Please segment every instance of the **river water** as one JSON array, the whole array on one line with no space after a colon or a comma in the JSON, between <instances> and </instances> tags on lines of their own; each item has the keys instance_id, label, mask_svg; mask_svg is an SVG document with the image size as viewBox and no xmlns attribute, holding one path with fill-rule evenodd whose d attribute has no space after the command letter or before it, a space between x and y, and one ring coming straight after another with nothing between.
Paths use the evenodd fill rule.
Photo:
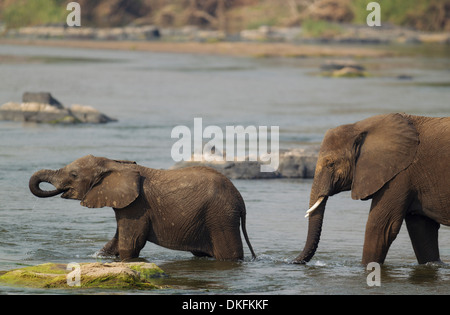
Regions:
<instances>
[{"instance_id":1,"label":"river water","mask_svg":"<svg viewBox=\"0 0 450 315\"><path fill-rule=\"evenodd\" d=\"M28 191L28 181L33 172L44 168L57 169L84 155L91 154L110 158L133 160L142 165L155 168L169 168L174 164L170 152L175 140L171 138L171 130L178 125L193 127L194 117L202 117L203 128L209 125L226 126L280 126L280 149L320 143L326 129L342 124L354 122L375 114L394 112L447 117L450 113L450 61L448 53L421 57L403 57L356 60L368 68L371 77L350 79L331 79L317 75L319 66L329 58L250 58L130 51L92 50L2 45L0 55L17 57L0 64L0 102L20 101L24 91L48 91L66 106L76 103L93 106L110 116L117 118L119 122L102 125L46 125L0 122L0 271L47 262L83 262L110 261L96 257L96 253L115 233L115 218L111 208L91 209L82 207L78 201L56 198L38 199ZM369 286L367 282L368 271L360 265L365 227L370 201L352 201L349 193L341 193L329 199L319 248L311 262L305 265L290 264L302 249L306 238L307 222L305 216L312 179L278 179L273 180L232 180L246 201L248 234L258 257L252 262L248 248L244 246L246 258L241 262L219 262L212 259L194 258L190 253L170 250L148 243L141 253L142 257L159 265L169 276L165 281L172 287L151 294L441 294L450 294L450 266L418 266L404 225L393 244L381 269L380 286ZM439 239L442 260L450 264L450 227L441 226ZM0 293L74 293L70 290L40 290L0 286ZM399 80L398 75L409 75L411 80ZM92 290L87 293L101 293L103 290Z\"/></svg>"}]
</instances>

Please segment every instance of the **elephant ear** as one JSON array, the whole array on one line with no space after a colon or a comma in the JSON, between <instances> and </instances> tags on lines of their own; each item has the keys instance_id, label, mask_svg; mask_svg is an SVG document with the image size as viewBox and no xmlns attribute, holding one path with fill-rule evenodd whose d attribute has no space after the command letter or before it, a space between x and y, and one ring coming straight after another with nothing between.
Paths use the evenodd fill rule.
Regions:
<instances>
[{"instance_id":1,"label":"elephant ear","mask_svg":"<svg viewBox=\"0 0 450 315\"><path fill-rule=\"evenodd\" d=\"M119 209L124 208L130 204L139 196L140 190L140 174L138 171L131 169L124 169L122 170L115 170L107 172L105 176L86 193L81 202L81 205L91 208L111 207Z\"/></svg>"},{"instance_id":2,"label":"elephant ear","mask_svg":"<svg viewBox=\"0 0 450 315\"><path fill-rule=\"evenodd\" d=\"M401 171L405 169L413 162L418 146L419 140L417 131L411 123L401 114L390 114L372 117L354 124L360 133L355 146L357 152L356 164L354 170L352 186L352 199L368 199Z\"/></svg>"}]
</instances>

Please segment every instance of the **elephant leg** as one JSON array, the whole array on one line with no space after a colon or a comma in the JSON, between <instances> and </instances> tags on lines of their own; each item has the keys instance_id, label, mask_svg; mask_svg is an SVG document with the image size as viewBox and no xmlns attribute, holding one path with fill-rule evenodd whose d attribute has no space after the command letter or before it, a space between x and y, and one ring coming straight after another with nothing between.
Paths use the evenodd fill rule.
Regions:
<instances>
[{"instance_id":1,"label":"elephant leg","mask_svg":"<svg viewBox=\"0 0 450 315\"><path fill-rule=\"evenodd\" d=\"M410 203L409 194L407 190L401 192L399 187L407 187L406 184L407 179L399 174L396 179L386 184L373 198L368 220L366 225L365 238L363 252L362 263L367 264L371 262L383 263L388 252L390 246L397 236L403 222L406 210Z\"/></svg>"},{"instance_id":2,"label":"elephant leg","mask_svg":"<svg viewBox=\"0 0 450 315\"><path fill-rule=\"evenodd\" d=\"M143 231L139 233L139 229L135 230L131 230L127 227L121 228L119 225L119 230L118 247L119 255L121 260L127 260L139 257L140 252L145 245L147 240L146 235Z\"/></svg>"},{"instance_id":3,"label":"elephant leg","mask_svg":"<svg viewBox=\"0 0 450 315\"><path fill-rule=\"evenodd\" d=\"M99 252L99 255L102 256L119 256L118 243L118 229L116 229L116 232L114 237L107 243L104 246Z\"/></svg>"},{"instance_id":4,"label":"elephant leg","mask_svg":"<svg viewBox=\"0 0 450 315\"><path fill-rule=\"evenodd\" d=\"M440 262L440 259L438 243L438 231L440 227L440 224L425 216L420 215L408 214L405 218L407 228L413 247L416 256L419 264L424 264L428 262Z\"/></svg>"},{"instance_id":5,"label":"elephant leg","mask_svg":"<svg viewBox=\"0 0 450 315\"><path fill-rule=\"evenodd\" d=\"M221 260L238 260L243 259L244 255L242 242L240 234L239 225L237 229L233 229L228 231L222 231L215 234L211 236L213 249L213 255L216 259Z\"/></svg>"},{"instance_id":6,"label":"elephant leg","mask_svg":"<svg viewBox=\"0 0 450 315\"><path fill-rule=\"evenodd\" d=\"M114 209L117 223L117 232L116 232L118 244L118 251L121 260L126 260L134 258L138 258L141 250L145 245L148 239L150 222L145 215L145 209L142 205L138 204L137 205L122 209Z\"/></svg>"}]
</instances>

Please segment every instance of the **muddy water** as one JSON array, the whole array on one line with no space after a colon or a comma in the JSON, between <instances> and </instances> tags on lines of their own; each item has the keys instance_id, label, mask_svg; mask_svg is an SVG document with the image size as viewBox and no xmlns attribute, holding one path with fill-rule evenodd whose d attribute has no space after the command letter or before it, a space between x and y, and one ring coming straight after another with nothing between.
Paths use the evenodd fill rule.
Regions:
<instances>
[{"instance_id":1,"label":"muddy water","mask_svg":"<svg viewBox=\"0 0 450 315\"><path fill-rule=\"evenodd\" d=\"M193 117L202 117L204 125L280 126L280 148L287 148L319 143L328 128L362 119L374 114L396 112L437 116L449 116L449 60L441 57L406 57L387 59L361 59L373 76L362 79L332 79L318 76L317 71L324 58L284 59L256 59L124 51L79 50L59 48L0 46L0 55L19 55L21 62L0 63L0 102L19 101L24 91L49 91L66 106L75 103L91 105L120 121L114 124L63 126L27 124L0 121L0 271L49 261L65 263L98 261L95 254L115 233L115 221L112 209L86 209L76 201L58 198L38 199L28 191L28 179L34 171L44 168L56 169L86 154L133 160L148 167L167 168L174 164L169 152L175 140L170 138L171 130L178 125L193 126ZM290 263L303 247L307 230L307 221L304 217L312 180L303 179L275 180L233 180L244 197L247 208L247 229L258 258L251 262L249 250L245 247L246 260L239 262L219 262L211 259L195 258L189 253L170 250L148 243L141 253L141 257L156 263L171 276L165 281L173 287L157 293L296 294L450 294L450 267L418 266L404 226L391 248L381 272L381 287L372 287L367 284L368 272L360 264L365 225L370 203L352 200L347 192L329 198L319 250L308 265L294 265ZM450 264L450 227L441 227L439 239L442 259ZM1 293L48 293L48 291L0 286ZM397 75L411 76L412 80L398 80ZM56 291L65 294L73 291Z\"/></svg>"}]
</instances>

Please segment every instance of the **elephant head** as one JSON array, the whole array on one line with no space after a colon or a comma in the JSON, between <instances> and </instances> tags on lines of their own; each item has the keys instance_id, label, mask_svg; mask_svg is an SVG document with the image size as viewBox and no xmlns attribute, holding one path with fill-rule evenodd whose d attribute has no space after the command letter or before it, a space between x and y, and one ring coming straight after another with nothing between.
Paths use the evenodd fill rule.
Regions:
<instances>
[{"instance_id":1,"label":"elephant head","mask_svg":"<svg viewBox=\"0 0 450 315\"><path fill-rule=\"evenodd\" d=\"M58 170L41 170L33 174L30 179L29 184L30 191L37 197L51 197L62 193L61 198L81 200L81 205L91 208L110 207L119 208L124 208L134 201L138 196L140 192L140 173L127 165L136 163L128 161L116 161L90 155L77 159L77 160ZM42 182L47 182L55 186L54 190L46 191L41 189L38 185Z\"/></svg>"},{"instance_id":2,"label":"elephant head","mask_svg":"<svg viewBox=\"0 0 450 315\"><path fill-rule=\"evenodd\" d=\"M359 200L368 200L389 181L406 168L413 162L418 146L419 141L417 131L402 114L377 115L353 124L343 125L327 131L321 145L310 195L310 208L305 216L309 217L307 240L302 253L295 259L293 263L304 263L309 261L314 255L319 242L326 202L329 197L342 191L351 190L352 199Z\"/></svg>"}]
</instances>

